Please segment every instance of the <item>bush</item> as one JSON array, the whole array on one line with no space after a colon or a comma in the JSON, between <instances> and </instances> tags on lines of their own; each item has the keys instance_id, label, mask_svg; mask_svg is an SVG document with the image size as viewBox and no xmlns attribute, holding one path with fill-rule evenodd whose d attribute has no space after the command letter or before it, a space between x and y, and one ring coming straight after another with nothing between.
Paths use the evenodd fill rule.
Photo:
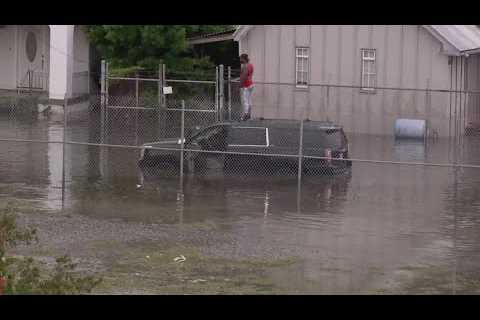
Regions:
<instances>
[{"instance_id":1,"label":"bush","mask_svg":"<svg viewBox=\"0 0 480 320\"><path fill-rule=\"evenodd\" d=\"M8 256L7 250L16 246L20 243L30 244L34 241L38 241L35 229L21 229L17 226L16 217L11 206L7 206L0 214L0 294L75 294L90 293L102 280L92 276L85 276L76 271L76 266L68 256L63 256L56 259L56 264L53 270L48 270L40 267L39 263L30 257L18 257Z\"/></svg>"}]
</instances>

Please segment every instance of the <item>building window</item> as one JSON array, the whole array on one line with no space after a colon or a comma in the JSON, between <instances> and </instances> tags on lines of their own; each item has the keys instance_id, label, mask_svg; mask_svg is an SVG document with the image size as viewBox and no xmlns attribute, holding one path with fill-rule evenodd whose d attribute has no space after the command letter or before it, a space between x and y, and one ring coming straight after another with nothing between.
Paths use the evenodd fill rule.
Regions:
<instances>
[{"instance_id":1,"label":"building window","mask_svg":"<svg viewBox=\"0 0 480 320\"><path fill-rule=\"evenodd\" d=\"M305 47L297 47L296 50L296 86L301 88L305 88L308 86L309 68L309 49Z\"/></svg>"},{"instance_id":2,"label":"building window","mask_svg":"<svg viewBox=\"0 0 480 320\"><path fill-rule=\"evenodd\" d=\"M376 86L376 49L361 49L362 61L361 84L361 89L367 91L374 91Z\"/></svg>"},{"instance_id":3,"label":"building window","mask_svg":"<svg viewBox=\"0 0 480 320\"><path fill-rule=\"evenodd\" d=\"M30 62L34 62L36 56L37 50L37 43L35 34L32 32L28 32L26 39L26 43L25 48L27 57Z\"/></svg>"}]
</instances>

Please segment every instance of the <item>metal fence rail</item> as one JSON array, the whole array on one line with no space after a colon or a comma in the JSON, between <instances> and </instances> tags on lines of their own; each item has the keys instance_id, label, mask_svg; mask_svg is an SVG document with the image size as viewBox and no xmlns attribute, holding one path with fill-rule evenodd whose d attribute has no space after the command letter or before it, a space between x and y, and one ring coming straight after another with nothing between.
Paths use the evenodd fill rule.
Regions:
<instances>
[{"instance_id":1,"label":"metal fence rail","mask_svg":"<svg viewBox=\"0 0 480 320\"><path fill-rule=\"evenodd\" d=\"M160 66L157 73L151 74L153 78L137 75L135 78L108 76L108 64L103 63L100 95L90 96L91 105L80 121L86 122L91 129L88 136L75 136L76 129L70 114L78 108L65 104L64 108L63 131L66 136L62 139L29 139L17 133L17 128L29 126L32 120L19 115L20 111L33 110L30 115L35 114L35 101L24 100L22 95L10 98L7 107L11 127L0 134L0 142L75 145L95 148L128 149L138 153L135 157L135 164L145 149L144 144L153 143L167 139L180 139L180 144L176 147L153 146L148 150L178 154L179 163L168 170L183 175L187 172L195 172L189 159L202 155L219 155L221 161L231 156L257 158L250 166L261 167L273 158L292 159L292 163L285 167L277 168L264 168L267 172L276 170L283 174L293 174L301 182L306 162L311 161L333 161L341 164L347 160L334 156L322 156L305 153L304 138L304 119L310 119L309 114L304 112L288 117L276 117L275 110L295 106L298 101L291 100L286 104L279 103L277 94L283 95L282 88L294 89L294 85L286 83L264 82L256 82L256 96L273 98L260 106L255 106L257 115L267 118L290 118L295 132L290 136L291 141L278 141L279 144L288 143L293 147L292 151L280 153L263 148L256 151L227 151L219 149L193 148L183 142L202 128L225 121L236 121L240 115L239 82L235 80L231 68L218 67L215 72L216 80L192 80L172 79L165 77L166 66ZM449 161L401 161L371 157L351 156L348 160L354 164L378 164L406 166L441 167L456 169L476 169L480 168L476 163L462 163L457 159ZM418 99L428 107L435 92L446 97L464 94L472 98L476 91L466 91L435 89L383 88L377 87L377 95L384 95L386 91L425 94L425 99ZM360 87L354 86L323 84L310 84L308 91L313 94L316 88L321 88L320 106L342 105L336 98L339 94L335 89L360 91ZM467 120L460 115L468 114L464 109L468 103L468 99L464 97L455 114L455 102L452 100L451 111L452 128L459 136ZM462 151L463 142L459 141L449 152L448 159ZM164 94L163 87L173 85L173 95ZM125 92L115 92L114 87L126 83ZM232 168L236 173L243 173L247 168ZM274 94L266 92L272 85ZM350 116L355 117L357 111L353 109ZM434 143L427 139L427 145Z\"/></svg>"},{"instance_id":2,"label":"metal fence rail","mask_svg":"<svg viewBox=\"0 0 480 320\"><path fill-rule=\"evenodd\" d=\"M398 216L421 216L424 202L434 203L429 219L436 220L439 210L446 210L446 223L438 228L449 229L464 212L476 212L478 201L475 196L479 183L480 157L477 138L470 144L463 140L430 140L405 145L407 149L398 146L394 138L384 141L377 136L348 134L351 153L347 159L331 154L320 155L309 153L306 129L308 113L287 114L291 124L291 133L283 135L280 141L265 143L291 146L286 150L264 148L258 132L251 132L249 137L257 142L255 147L247 150L226 150L216 146L191 144L189 140L203 128L232 119L234 126L240 115L239 82L234 80L234 71L228 68L215 74L220 78L225 74L223 84L216 80L186 80L163 76L165 69L161 67L159 72L150 74L154 79L143 76L137 78L101 77L101 93L90 96L88 108L67 103L59 110L38 114L38 102L31 95L19 94L0 99L0 162L0 173L8 173L28 185L42 185L48 179L48 188L62 189L61 204L77 188L89 188L107 190L112 181L135 181L133 185L125 186L125 195L146 185L149 178L161 180L157 187L173 182L179 201L185 196L195 195L195 178L214 176L209 185L219 184L230 173L235 183L242 186L234 190L234 198L250 189L251 177L266 183L277 184L279 180L294 189L280 195L293 203L291 211L316 201L325 206L320 209L329 212L334 205L337 211L356 218L358 213L366 224L377 223L376 217L395 204L400 208ZM416 93L420 102L426 107L446 98L446 118L451 117L452 130L462 137L467 115L473 120L478 113L471 101L476 99L476 91L413 90L402 88L376 88L376 94L388 101L388 92ZM292 98L285 89L295 89L293 84L256 83L256 97L270 97L264 105L254 105L260 116L277 115L276 110L292 110L301 102ZM310 112L333 106L356 106L359 86L311 85L310 93L320 93L320 100L310 99ZM338 182L346 173L333 173L323 167L314 172L307 172L309 161L346 163L351 160L352 166L347 173L354 176L352 184ZM172 155L173 161L153 157L151 163L144 167L138 162L147 150ZM374 112L365 106L349 109L348 115L358 119L358 113ZM323 184L326 179L315 185L308 184L311 176L332 178L328 185ZM469 227L479 221L458 222L466 236ZM163 95L163 86L173 85L174 94ZM341 207L346 198L355 204L347 210ZM346 89L350 98L347 102L337 99ZM342 108L335 108L329 115L334 117L342 115ZM362 210L377 210L376 214L361 216ZM386 223L379 223L379 230L394 228ZM331 201L329 192L339 192L335 201ZM247 165L237 165L237 158L242 158ZM272 165L272 160L281 160L283 165ZM399 228L410 228L409 220ZM416 207L410 206L410 201L421 203ZM455 202L451 193L462 200ZM285 104L279 103L278 98L284 98ZM4 175L2 182L11 183ZM448 141L448 148L439 147ZM413 117L416 113L404 113Z\"/></svg>"}]
</instances>

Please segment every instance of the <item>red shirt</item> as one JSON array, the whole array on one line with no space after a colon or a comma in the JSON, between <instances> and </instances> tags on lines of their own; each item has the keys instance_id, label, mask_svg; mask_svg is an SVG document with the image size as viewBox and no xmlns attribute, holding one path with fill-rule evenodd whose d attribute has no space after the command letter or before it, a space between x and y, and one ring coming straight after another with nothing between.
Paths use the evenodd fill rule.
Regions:
<instances>
[{"instance_id":1,"label":"red shirt","mask_svg":"<svg viewBox=\"0 0 480 320\"><path fill-rule=\"evenodd\" d=\"M246 88L251 86L252 84L253 86L253 75L254 69L252 64L251 63L247 63L247 64L243 69L242 67L242 72L240 78L240 85L242 88Z\"/></svg>"}]
</instances>

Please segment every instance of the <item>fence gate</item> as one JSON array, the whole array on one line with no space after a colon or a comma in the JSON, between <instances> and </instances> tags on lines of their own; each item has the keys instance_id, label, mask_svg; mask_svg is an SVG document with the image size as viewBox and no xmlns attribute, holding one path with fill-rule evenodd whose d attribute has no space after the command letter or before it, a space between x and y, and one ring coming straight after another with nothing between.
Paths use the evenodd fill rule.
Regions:
<instances>
[{"instance_id":1,"label":"fence gate","mask_svg":"<svg viewBox=\"0 0 480 320\"><path fill-rule=\"evenodd\" d=\"M108 63L102 60L101 103L100 121L105 133L103 141L107 143L137 145L147 142L155 141L161 138L168 138L179 137L181 124L182 101L185 102L184 114L185 128L187 129L209 125L229 118L225 100L225 71L222 65L215 68L215 73L205 73L195 79L191 74L167 70L165 65L160 65L158 71L138 71L135 77L124 77L110 75ZM164 91L164 87L171 87L172 91L169 95Z\"/></svg>"},{"instance_id":2,"label":"fence gate","mask_svg":"<svg viewBox=\"0 0 480 320\"><path fill-rule=\"evenodd\" d=\"M185 128L191 128L208 125L223 120L221 114L221 110L223 103L219 97L224 90L219 90L220 85L219 71L220 67L216 67L215 74L208 74L200 79L184 79L189 78L188 74L176 73L175 71L167 72L165 78L165 86L172 88L172 93L164 96L167 122L175 127L177 133L180 127L182 107L182 101L185 101Z\"/></svg>"}]
</instances>

